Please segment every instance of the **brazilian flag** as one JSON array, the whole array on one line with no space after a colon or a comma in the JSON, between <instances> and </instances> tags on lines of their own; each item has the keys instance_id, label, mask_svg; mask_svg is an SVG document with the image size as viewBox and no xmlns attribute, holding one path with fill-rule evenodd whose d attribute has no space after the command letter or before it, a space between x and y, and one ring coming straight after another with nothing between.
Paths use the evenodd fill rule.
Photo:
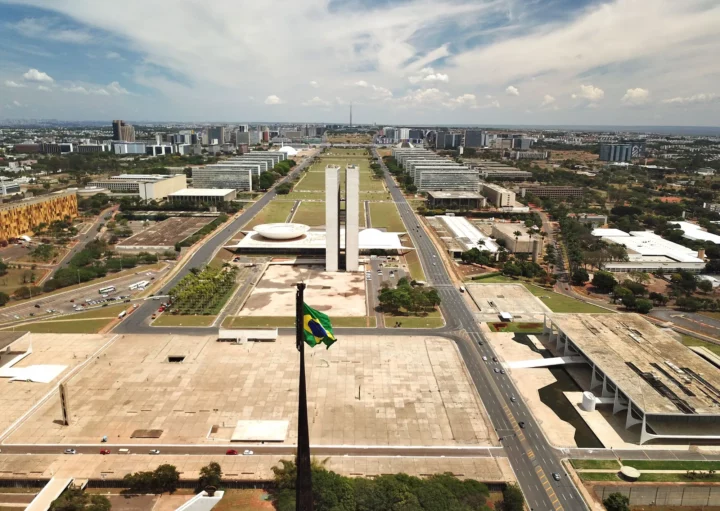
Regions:
<instances>
[{"instance_id":1,"label":"brazilian flag","mask_svg":"<svg viewBox=\"0 0 720 511\"><path fill-rule=\"evenodd\" d=\"M305 341L309 346L313 347L320 343L324 343L327 349L337 340L333 333L332 326L329 317L325 314L314 309L303 303L303 321Z\"/></svg>"}]
</instances>

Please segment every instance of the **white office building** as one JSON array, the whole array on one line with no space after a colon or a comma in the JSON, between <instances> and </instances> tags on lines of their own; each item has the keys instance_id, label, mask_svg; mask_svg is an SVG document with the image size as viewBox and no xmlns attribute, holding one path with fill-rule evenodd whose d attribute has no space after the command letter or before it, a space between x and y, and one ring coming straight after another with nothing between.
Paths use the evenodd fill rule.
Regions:
<instances>
[{"instance_id":1,"label":"white office building","mask_svg":"<svg viewBox=\"0 0 720 511\"><path fill-rule=\"evenodd\" d=\"M241 191L249 191L252 189L253 177L253 171L247 168L233 167L218 167L207 166L192 169L193 186L197 188L216 188L233 189Z\"/></svg>"},{"instance_id":2,"label":"white office building","mask_svg":"<svg viewBox=\"0 0 720 511\"><path fill-rule=\"evenodd\" d=\"M504 208L513 207L515 204L515 193L503 187L493 184L482 182L480 193L487 198L490 204L497 208Z\"/></svg>"},{"instance_id":3,"label":"white office building","mask_svg":"<svg viewBox=\"0 0 720 511\"><path fill-rule=\"evenodd\" d=\"M624 246L627 250L628 260L607 262L603 264L603 269L612 272L630 272L634 271L651 273L655 272L672 273L682 270L697 273L701 272L705 267L705 262L696 251L665 239L650 231L632 231L628 233L617 229L609 229L599 228L592 231L592 235L600 238L606 242Z\"/></svg>"},{"instance_id":4,"label":"white office building","mask_svg":"<svg viewBox=\"0 0 720 511\"><path fill-rule=\"evenodd\" d=\"M359 271L359 167L355 165L348 165L346 169L345 196L345 225L341 224L340 167L336 165L327 165L325 172L326 194L326 271L335 272L339 271L344 267L346 271ZM341 244L345 250L345 261L343 266L341 258Z\"/></svg>"},{"instance_id":5,"label":"white office building","mask_svg":"<svg viewBox=\"0 0 720 511\"><path fill-rule=\"evenodd\" d=\"M326 208L326 271L333 272L339 271L340 244L340 167L337 165L327 165L325 171L325 180L326 196L325 200Z\"/></svg>"},{"instance_id":6,"label":"white office building","mask_svg":"<svg viewBox=\"0 0 720 511\"><path fill-rule=\"evenodd\" d=\"M345 243L346 271L358 271L359 265L359 172L358 165L347 165L346 170L346 177L345 236Z\"/></svg>"}]
</instances>

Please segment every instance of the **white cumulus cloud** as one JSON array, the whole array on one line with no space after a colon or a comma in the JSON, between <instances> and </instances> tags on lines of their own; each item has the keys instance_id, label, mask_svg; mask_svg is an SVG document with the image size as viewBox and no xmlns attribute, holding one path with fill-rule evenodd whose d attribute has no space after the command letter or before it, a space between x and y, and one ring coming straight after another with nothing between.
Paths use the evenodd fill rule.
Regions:
<instances>
[{"instance_id":1,"label":"white cumulus cloud","mask_svg":"<svg viewBox=\"0 0 720 511\"><path fill-rule=\"evenodd\" d=\"M6 87L13 88L24 88L25 86L24 84L15 82L15 81L10 80L6 80L4 83Z\"/></svg>"},{"instance_id":2,"label":"white cumulus cloud","mask_svg":"<svg viewBox=\"0 0 720 511\"><path fill-rule=\"evenodd\" d=\"M116 81L114 81L109 84L106 88L111 94L125 95L129 94L128 90L124 88Z\"/></svg>"},{"instance_id":3,"label":"white cumulus cloud","mask_svg":"<svg viewBox=\"0 0 720 511\"><path fill-rule=\"evenodd\" d=\"M48 92L52 92L52 89L48 87L43 85L39 85L37 88L38 90Z\"/></svg>"},{"instance_id":4,"label":"white cumulus cloud","mask_svg":"<svg viewBox=\"0 0 720 511\"><path fill-rule=\"evenodd\" d=\"M72 93L77 93L86 95L90 93L85 87L81 86L74 85L72 86L61 89L65 92Z\"/></svg>"},{"instance_id":5,"label":"white cumulus cloud","mask_svg":"<svg viewBox=\"0 0 720 511\"><path fill-rule=\"evenodd\" d=\"M580 91L571 95L572 99L586 99L593 102L603 99L605 94L603 90L590 84L588 85L580 85Z\"/></svg>"},{"instance_id":6,"label":"white cumulus cloud","mask_svg":"<svg viewBox=\"0 0 720 511\"><path fill-rule=\"evenodd\" d=\"M547 94L545 94L542 101L540 106L543 107L548 106L555 103L556 102L556 98L551 95Z\"/></svg>"},{"instance_id":7,"label":"white cumulus cloud","mask_svg":"<svg viewBox=\"0 0 720 511\"><path fill-rule=\"evenodd\" d=\"M283 103L283 101L276 95L268 95L264 102L267 105L275 105Z\"/></svg>"},{"instance_id":8,"label":"white cumulus cloud","mask_svg":"<svg viewBox=\"0 0 720 511\"><path fill-rule=\"evenodd\" d=\"M309 82L312 87L317 88L319 87L319 83L317 81L313 80Z\"/></svg>"},{"instance_id":9,"label":"white cumulus cloud","mask_svg":"<svg viewBox=\"0 0 720 511\"><path fill-rule=\"evenodd\" d=\"M86 43L92 40L91 34L84 30L65 27L55 20L48 18L26 18L10 26L16 31L23 36L60 42L78 44Z\"/></svg>"},{"instance_id":10,"label":"white cumulus cloud","mask_svg":"<svg viewBox=\"0 0 720 511\"><path fill-rule=\"evenodd\" d=\"M418 74L407 77L411 84L416 84L422 82L442 82L446 83L449 82L449 75L441 73L436 73L432 67L426 67L421 69Z\"/></svg>"},{"instance_id":11,"label":"white cumulus cloud","mask_svg":"<svg viewBox=\"0 0 720 511\"><path fill-rule=\"evenodd\" d=\"M716 102L720 102L720 95L713 93L700 93L683 97L681 96L662 100L662 103L679 106L697 104L706 104Z\"/></svg>"},{"instance_id":12,"label":"white cumulus cloud","mask_svg":"<svg viewBox=\"0 0 720 511\"><path fill-rule=\"evenodd\" d=\"M505 93L510 96L519 96L519 89L514 86L510 85L505 89Z\"/></svg>"},{"instance_id":13,"label":"white cumulus cloud","mask_svg":"<svg viewBox=\"0 0 720 511\"><path fill-rule=\"evenodd\" d=\"M53 83L54 79L44 72L42 72L34 68L30 68L27 72L23 74L23 78L27 81L34 82L42 82Z\"/></svg>"},{"instance_id":14,"label":"white cumulus cloud","mask_svg":"<svg viewBox=\"0 0 720 511\"><path fill-rule=\"evenodd\" d=\"M329 101L324 100L317 96L313 97L313 98L302 103L303 106L321 106L326 107L330 105Z\"/></svg>"},{"instance_id":15,"label":"white cumulus cloud","mask_svg":"<svg viewBox=\"0 0 720 511\"><path fill-rule=\"evenodd\" d=\"M626 91L625 95L621 98L621 102L626 105L631 106L638 106L643 105L649 102L650 98L650 93L648 89L638 88L631 88Z\"/></svg>"}]
</instances>

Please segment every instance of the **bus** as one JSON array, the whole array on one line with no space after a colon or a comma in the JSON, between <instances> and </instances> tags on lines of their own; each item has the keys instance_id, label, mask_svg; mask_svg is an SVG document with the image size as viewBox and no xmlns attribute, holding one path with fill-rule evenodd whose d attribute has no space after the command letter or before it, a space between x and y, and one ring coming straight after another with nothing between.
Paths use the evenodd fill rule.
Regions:
<instances>
[{"instance_id":1,"label":"bus","mask_svg":"<svg viewBox=\"0 0 720 511\"><path fill-rule=\"evenodd\" d=\"M104 288L99 289L99 294L103 295L104 294L108 294L117 290L116 289L114 286L109 286Z\"/></svg>"},{"instance_id":2,"label":"bus","mask_svg":"<svg viewBox=\"0 0 720 511\"><path fill-rule=\"evenodd\" d=\"M130 290L141 289L141 290L148 286L150 282L146 280L132 284L129 287Z\"/></svg>"}]
</instances>

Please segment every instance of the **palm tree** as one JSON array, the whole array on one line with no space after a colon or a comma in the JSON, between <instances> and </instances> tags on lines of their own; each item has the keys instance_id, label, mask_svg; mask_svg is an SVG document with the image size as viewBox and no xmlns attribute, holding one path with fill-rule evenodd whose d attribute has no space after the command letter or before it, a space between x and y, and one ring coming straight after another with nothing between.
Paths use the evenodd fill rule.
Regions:
<instances>
[{"instance_id":1,"label":"palm tree","mask_svg":"<svg viewBox=\"0 0 720 511\"><path fill-rule=\"evenodd\" d=\"M518 240L522 233L519 231L514 231L515 240L514 251L515 252L517 252L517 248Z\"/></svg>"}]
</instances>

